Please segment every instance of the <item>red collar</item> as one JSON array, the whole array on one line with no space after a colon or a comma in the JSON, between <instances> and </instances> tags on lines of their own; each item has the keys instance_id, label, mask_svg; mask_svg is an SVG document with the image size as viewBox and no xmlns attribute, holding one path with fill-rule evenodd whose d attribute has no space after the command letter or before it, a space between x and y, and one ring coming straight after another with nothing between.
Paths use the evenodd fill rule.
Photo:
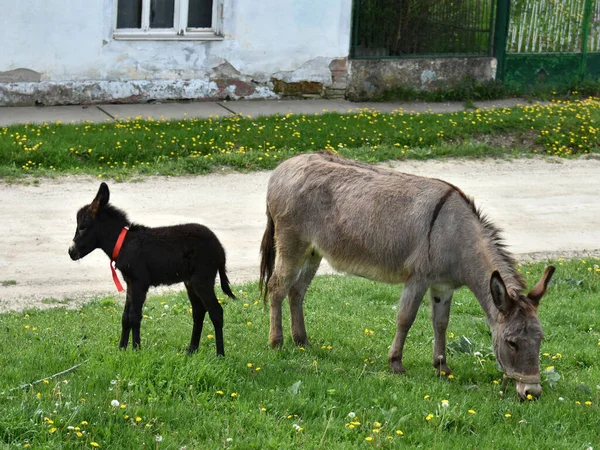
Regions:
<instances>
[{"instance_id":1,"label":"red collar","mask_svg":"<svg viewBox=\"0 0 600 450\"><path fill-rule=\"evenodd\" d=\"M119 254L126 235L127 235L129 229L126 225L121 231L119 235L116 243L112 253L112 257L110 262L110 266L114 283L120 293L124 290L118 278L115 268L115 261Z\"/></svg>"}]
</instances>

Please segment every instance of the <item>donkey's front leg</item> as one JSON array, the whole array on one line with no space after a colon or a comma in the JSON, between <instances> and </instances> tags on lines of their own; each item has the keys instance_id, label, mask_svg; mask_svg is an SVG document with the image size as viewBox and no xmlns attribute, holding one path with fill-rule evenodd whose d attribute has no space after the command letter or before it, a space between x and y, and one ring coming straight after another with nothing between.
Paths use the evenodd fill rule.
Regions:
<instances>
[{"instance_id":1,"label":"donkey's front leg","mask_svg":"<svg viewBox=\"0 0 600 450\"><path fill-rule=\"evenodd\" d=\"M143 285L135 282L132 286L132 300L129 312L129 322L131 326L133 346L134 349L139 349L141 344L140 335L140 329L142 317L142 310L146 297L148 286Z\"/></svg>"},{"instance_id":2,"label":"donkey's front leg","mask_svg":"<svg viewBox=\"0 0 600 450\"><path fill-rule=\"evenodd\" d=\"M402 359L403 349L408 332L416 317L420 303L427 289L426 285L420 282L414 282L408 281L405 285L401 297L399 309L397 316L397 329L393 343L388 355L388 359L394 373L405 373L406 371L403 366Z\"/></svg>"},{"instance_id":3,"label":"donkey's front leg","mask_svg":"<svg viewBox=\"0 0 600 450\"><path fill-rule=\"evenodd\" d=\"M129 317L129 313L131 308L132 302L132 290L129 284L127 285L126 300L122 317L122 330L119 348L126 349L128 345L129 341L129 337L131 329L131 325Z\"/></svg>"},{"instance_id":4,"label":"donkey's front leg","mask_svg":"<svg viewBox=\"0 0 600 450\"><path fill-rule=\"evenodd\" d=\"M437 369L438 376L447 376L452 373L451 369L447 366L446 355L446 333L449 320L450 310L453 290L442 286L432 286L430 292L432 308L431 316L434 332L433 366Z\"/></svg>"}]
</instances>

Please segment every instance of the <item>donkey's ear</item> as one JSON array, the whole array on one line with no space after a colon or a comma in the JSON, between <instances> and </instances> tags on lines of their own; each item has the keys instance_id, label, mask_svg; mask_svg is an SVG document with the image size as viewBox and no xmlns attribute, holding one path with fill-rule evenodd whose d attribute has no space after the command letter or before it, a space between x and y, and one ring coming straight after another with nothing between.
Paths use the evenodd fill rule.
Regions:
<instances>
[{"instance_id":1,"label":"donkey's ear","mask_svg":"<svg viewBox=\"0 0 600 450\"><path fill-rule=\"evenodd\" d=\"M538 306L541 299L546 292L549 283L555 270L555 266L549 266L545 271L542 277L538 282L531 290L528 294L528 298L532 301L535 306Z\"/></svg>"},{"instance_id":2,"label":"donkey's ear","mask_svg":"<svg viewBox=\"0 0 600 450\"><path fill-rule=\"evenodd\" d=\"M96 195L94 199L91 204L91 208L94 215L109 202L109 195L110 197L109 189L106 183L102 182Z\"/></svg>"},{"instance_id":3,"label":"donkey's ear","mask_svg":"<svg viewBox=\"0 0 600 450\"><path fill-rule=\"evenodd\" d=\"M497 308L501 313L506 314L510 311L513 302L508 293L505 285L498 271L494 271L491 277L490 282L490 289L492 297L494 303Z\"/></svg>"}]
</instances>

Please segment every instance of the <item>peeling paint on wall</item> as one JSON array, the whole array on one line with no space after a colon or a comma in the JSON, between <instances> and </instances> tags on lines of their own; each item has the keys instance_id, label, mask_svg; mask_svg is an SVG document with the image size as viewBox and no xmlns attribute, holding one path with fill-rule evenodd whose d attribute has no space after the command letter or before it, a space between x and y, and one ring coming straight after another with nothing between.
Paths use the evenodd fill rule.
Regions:
<instances>
[{"instance_id":1,"label":"peeling paint on wall","mask_svg":"<svg viewBox=\"0 0 600 450\"><path fill-rule=\"evenodd\" d=\"M7 42L0 53L0 70L8 73L26 67L41 76L17 79L14 73L0 80L0 105L41 103L49 104L189 99L277 98L271 78L287 83L305 82L322 84L320 91L326 93L333 82L329 64L334 60L347 57L350 43L352 0L304 0L300 2L282 2L278 0L226 0L222 21L223 39L214 41L190 40L118 40L113 35L116 0L110 0L57 0L50 2L35 0L21 0L3 5L3 15L16 18L0 26L0 42ZM36 15L24 13L36 9ZM316 85L310 85L313 92L317 90Z\"/></svg>"}]
</instances>

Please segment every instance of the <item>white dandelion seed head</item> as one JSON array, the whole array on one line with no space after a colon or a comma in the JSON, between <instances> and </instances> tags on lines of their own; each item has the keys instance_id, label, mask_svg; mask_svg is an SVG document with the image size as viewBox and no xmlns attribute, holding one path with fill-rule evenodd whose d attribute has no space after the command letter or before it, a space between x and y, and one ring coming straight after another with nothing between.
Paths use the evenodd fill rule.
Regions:
<instances>
[{"instance_id":1,"label":"white dandelion seed head","mask_svg":"<svg viewBox=\"0 0 600 450\"><path fill-rule=\"evenodd\" d=\"M120 402L117 400L115 399L111 401L111 406L116 408L120 406Z\"/></svg>"},{"instance_id":2,"label":"white dandelion seed head","mask_svg":"<svg viewBox=\"0 0 600 450\"><path fill-rule=\"evenodd\" d=\"M563 397L559 397L558 400L560 401L564 401L564 398Z\"/></svg>"},{"instance_id":3,"label":"white dandelion seed head","mask_svg":"<svg viewBox=\"0 0 600 450\"><path fill-rule=\"evenodd\" d=\"M155 441L158 443L162 442L163 438L161 435L156 435L155 437Z\"/></svg>"},{"instance_id":4,"label":"white dandelion seed head","mask_svg":"<svg viewBox=\"0 0 600 450\"><path fill-rule=\"evenodd\" d=\"M348 415L348 417L352 419L353 418L357 415L353 412L349 412Z\"/></svg>"}]
</instances>

